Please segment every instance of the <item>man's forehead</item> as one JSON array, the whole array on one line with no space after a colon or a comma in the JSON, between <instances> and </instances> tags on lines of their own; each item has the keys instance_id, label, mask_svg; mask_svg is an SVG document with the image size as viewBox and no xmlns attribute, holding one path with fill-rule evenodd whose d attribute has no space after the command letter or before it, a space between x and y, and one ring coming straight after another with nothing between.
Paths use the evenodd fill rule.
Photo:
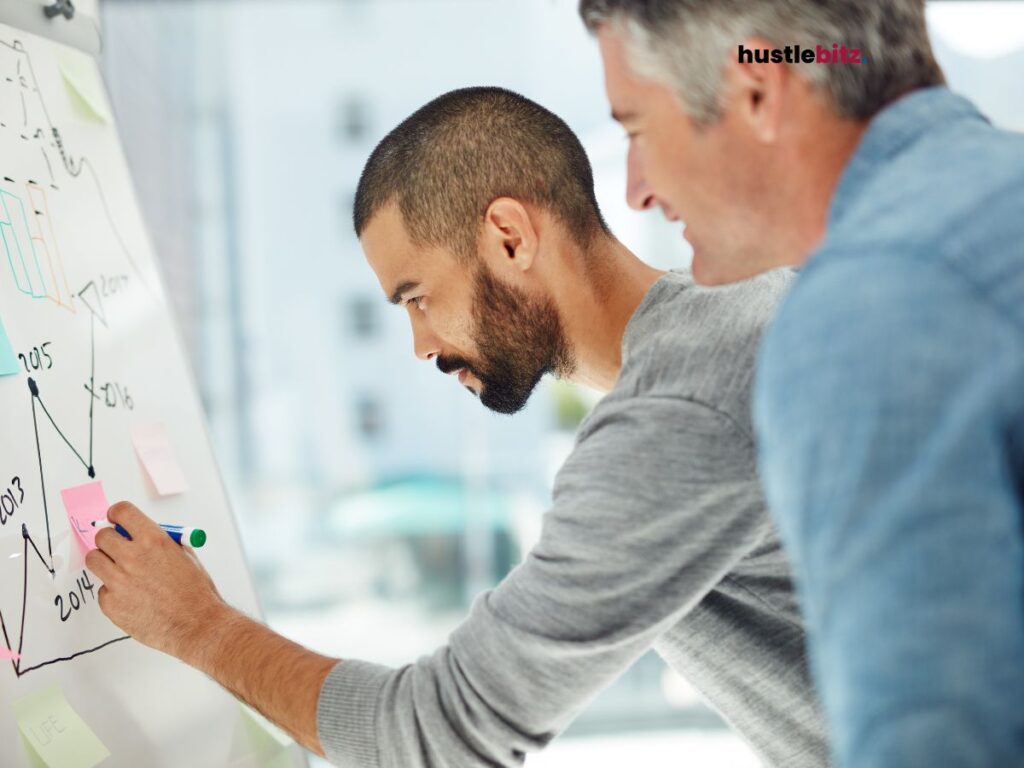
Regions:
<instances>
[{"instance_id":1,"label":"man's forehead","mask_svg":"<svg viewBox=\"0 0 1024 768\"><path fill-rule=\"evenodd\" d=\"M378 210L371 218L364 229L360 239L367 261L375 273L387 299L393 302L420 285L430 274L442 267L445 261L439 249L415 244L409 235L397 203L389 203Z\"/></svg>"},{"instance_id":2,"label":"man's forehead","mask_svg":"<svg viewBox=\"0 0 1024 768\"><path fill-rule=\"evenodd\" d=\"M625 37L625 33L611 24L604 24L598 31L597 35L604 68L605 87L613 118L622 123L635 119L641 113L644 102L642 97L644 89L654 86L654 82L641 77L634 72L629 62Z\"/></svg>"},{"instance_id":3,"label":"man's forehead","mask_svg":"<svg viewBox=\"0 0 1024 768\"><path fill-rule=\"evenodd\" d=\"M368 221L360 236L360 241L367 261L377 276L386 297L391 298L400 284L415 280L413 273L418 267L417 251L409 236L397 204L390 203L377 210Z\"/></svg>"}]
</instances>

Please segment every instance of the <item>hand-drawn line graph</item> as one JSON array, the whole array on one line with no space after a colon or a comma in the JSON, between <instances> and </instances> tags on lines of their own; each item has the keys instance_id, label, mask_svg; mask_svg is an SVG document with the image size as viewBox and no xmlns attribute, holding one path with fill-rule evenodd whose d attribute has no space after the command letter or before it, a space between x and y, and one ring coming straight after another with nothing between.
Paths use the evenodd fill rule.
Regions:
<instances>
[{"instance_id":1,"label":"hand-drawn line graph","mask_svg":"<svg viewBox=\"0 0 1024 768\"><path fill-rule=\"evenodd\" d=\"M17 646L17 650L20 654L23 649L26 626L26 619L27 599L29 592L29 561L36 562L29 556L29 545L35 553L39 561L52 577L54 574L52 569L48 567L43 556L29 534L27 526L22 524L22 534L24 545L22 556L23 569L22 580L22 587L21 618ZM113 638L90 648L74 652L67 655L45 660L23 668L21 659L11 662L17 677L22 676L38 669L57 663L66 662L84 655L92 653L129 638L125 635ZM4 642L9 650L15 649L1 611L0 614L0 631L3 635Z\"/></svg>"},{"instance_id":2,"label":"hand-drawn line graph","mask_svg":"<svg viewBox=\"0 0 1024 768\"><path fill-rule=\"evenodd\" d=\"M57 581L47 486L47 463L41 438L46 422L84 470L83 475L95 478L94 453L95 402L99 399L96 386L96 327L108 328L108 317L97 285L90 280L76 295L69 288L65 264L57 240L50 195L60 196L77 187L85 193L82 199L98 201L103 212L94 220L105 221L111 238L146 290L151 290L133 258L113 218L98 173L86 156L71 157L60 130L53 124L39 89L30 57L20 41L0 41L0 140L23 141L28 149L34 142L46 163L30 178L20 182L5 174L0 182L0 243L6 256L6 267L18 292L29 298L49 301L80 319L79 302L88 309L90 329L90 371L85 387L89 401L88 448L69 437L66 414L61 414L58 403L46 401L46 387L30 375L28 381L46 544L44 549L40 531L22 523L22 585L20 625L16 639L11 631L4 615L0 610L0 631L7 648L22 656L10 664L18 677L51 664L69 661L129 638L120 635L93 646L39 661L24 653L27 630L30 649L35 647L31 636L32 620L26 621L30 579L38 591L39 565L47 572L52 583ZM50 162L53 151L60 155L60 163ZM23 183L24 194L12 187Z\"/></svg>"},{"instance_id":3,"label":"hand-drawn line graph","mask_svg":"<svg viewBox=\"0 0 1024 768\"><path fill-rule=\"evenodd\" d=\"M97 398L95 391L95 336L97 319L107 328L107 323L101 299L94 282L90 281L78 294L90 312L90 372L88 384L83 385L89 394L89 437L88 460L78 451L60 428L43 401L37 382L32 377L28 377L28 385L32 398L32 409L34 433L38 462L49 553L52 567L52 546L45 478L44 464L39 437L37 406L41 409L58 435L86 470L89 478L95 478L96 474L93 463L94 405ZM89 300L84 297L87 293L93 294Z\"/></svg>"},{"instance_id":4,"label":"hand-drawn line graph","mask_svg":"<svg viewBox=\"0 0 1024 768\"><path fill-rule=\"evenodd\" d=\"M82 466L89 478L95 478L96 472L93 462L93 440L95 416L94 405L97 398L95 391L95 374L96 370L95 339L97 321L107 328L106 313L98 290L91 280L77 295L89 310L90 318L90 365L89 382L84 385L89 395L89 447L86 455L79 451L61 428L44 401L38 382L32 377L28 377L27 382L31 400L35 445L46 534L46 555L44 555L30 535L27 524L22 523L22 534L24 542L23 561L23 588L21 612L21 626L16 649L12 644L3 615L0 610L0 626L8 649L22 653L24 644L29 572L29 545L52 579L56 576L46 484L45 462L40 439L40 411L56 433ZM90 648L74 652L68 655L42 661L22 668L22 659L12 661L12 667L18 677L51 664L69 660L100 650L129 636L119 636Z\"/></svg>"},{"instance_id":5,"label":"hand-drawn line graph","mask_svg":"<svg viewBox=\"0 0 1024 768\"><path fill-rule=\"evenodd\" d=\"M84 385L89 397L89 445L87 453L78 450L62 429L45 403L38 382L32 377L28 377L27 382L31 398L34 436L39 473L39 480L46 534L46 555L44 555L30 535L27 524L22 523L22 533L24 541L23 564L23 588L21 612L21 626L16 649L12 644L3 615L0 610L0 625L7 648L21 654L24 646L29 570L29 545L53 580L55 575L52 535L46 484L46 474L39 427L41 412L56 433L82 466L89 478L95 478L96 472L93 462L93 440L95 416L94 404L97 398L95 391L95 374L96 370L95 339L97 321L107 328L106 313L94 282L90 282L77 294L90 313L90 365L89 382ZM11 662L17 677L51 664L69 660L102 649L129 636L120 636L90 648L74 652L69 655L43 661L23 668L21 658Z\"/></svg>"}]
</instances>

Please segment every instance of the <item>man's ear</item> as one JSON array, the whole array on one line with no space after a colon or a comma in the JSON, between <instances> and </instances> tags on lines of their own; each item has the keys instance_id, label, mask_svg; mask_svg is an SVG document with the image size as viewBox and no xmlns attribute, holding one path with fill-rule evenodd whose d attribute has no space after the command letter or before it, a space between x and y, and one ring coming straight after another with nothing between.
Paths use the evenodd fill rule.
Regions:
<instances>
[{"instance_id":1,"label":"man's ear","mask_svg":"<svg viewBox=\"0 0 1024 768\"><path fill-rule=\"evenodd\" d=\"M723 74L723 89L726 113L747 127L758 141L765 144L775 143L780 135L783 112L792 70L784 61L754 62L746 60L738 61L733 57L727 64ZM778 47L764 38L751 37L743 40L742 47L747 52L767 50L772 51Z\"/></svg>"},{"instance_id":2,"label":"man's ear","mask_svg":"<svg viewBox=\"0 0 1024 768\"><path fill-rule=\"evenodd\" d=\"M538 247L538 233L530 212L520 201L506 197L501 197L492 201L485 212L481 246L481 253L490 268L500 274L506 272L510 269L525 272L533 266Z\"/></svg>"}]
</instances>

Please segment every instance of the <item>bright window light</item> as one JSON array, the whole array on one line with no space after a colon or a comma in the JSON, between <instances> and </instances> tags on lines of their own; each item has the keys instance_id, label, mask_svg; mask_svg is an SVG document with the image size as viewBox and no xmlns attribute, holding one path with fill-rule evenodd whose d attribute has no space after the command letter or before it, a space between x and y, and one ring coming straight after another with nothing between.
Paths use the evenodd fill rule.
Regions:
<instances>
[{"instance_id":1,"label":"bright window light","mask_svg":"<svg viewBox=\"0 0 1024 768\"><path fill-rule=\"evenodd\" d=\"M996 0L975 1L959 0L952 2L932 2L928 4L926 11L931 33L962 54L978 58L996 58L1024 47L1024 2L1011 2Z\"/></svg>"}]
</instances>

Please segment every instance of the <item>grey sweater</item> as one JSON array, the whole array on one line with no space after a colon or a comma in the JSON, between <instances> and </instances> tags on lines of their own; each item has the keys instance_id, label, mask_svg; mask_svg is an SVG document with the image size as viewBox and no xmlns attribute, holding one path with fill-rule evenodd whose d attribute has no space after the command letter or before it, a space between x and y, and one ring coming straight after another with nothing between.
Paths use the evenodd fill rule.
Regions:
<instances>
[{"instance_id":1,"label":"grey sweater","mask_svg":"<svg viewBox=\"0 0 1024 768\"><path fill-rule=\"evenodd\" d=\"M623 367L616 385L581 426L574 450L559 473L538 544L503 582L477 599L467 620L452 633L448 645L399 670L350 659L337 663L320 691L318 733L329 760L338 765L395 768L522 765L526 753L544 748L598 692L653 646L671 666L691 681L771 767L806 768L828 765L828 747L807 669L802 625L787 564L766 510L756 474L749 402L758 339L788 281L788 273L774 272L737 285L712 289L695 286L688 273L672 272L653 285L627 325L623 345Z\"/></svg>"}]
</instances>

